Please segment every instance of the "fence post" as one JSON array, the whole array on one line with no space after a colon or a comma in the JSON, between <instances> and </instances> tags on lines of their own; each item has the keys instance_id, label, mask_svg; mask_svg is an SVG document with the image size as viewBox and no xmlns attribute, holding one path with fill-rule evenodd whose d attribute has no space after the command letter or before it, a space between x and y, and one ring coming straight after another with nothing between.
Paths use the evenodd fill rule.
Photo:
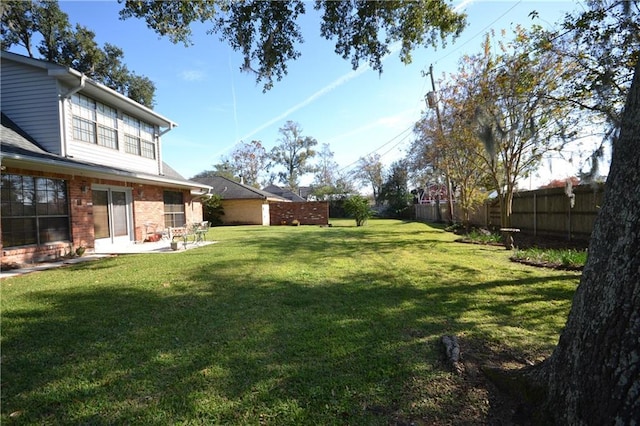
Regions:
<instances>
[{"instance_id":1,"label":"fence post","mask_svg":"<svg viewBox=\"0 0 640 426\"><path fill-rule=\"evenodd\" d=\"M533 198L533 232L534 236L537 236L537 195L534 191Z\"/></svg>"}]
</instances>

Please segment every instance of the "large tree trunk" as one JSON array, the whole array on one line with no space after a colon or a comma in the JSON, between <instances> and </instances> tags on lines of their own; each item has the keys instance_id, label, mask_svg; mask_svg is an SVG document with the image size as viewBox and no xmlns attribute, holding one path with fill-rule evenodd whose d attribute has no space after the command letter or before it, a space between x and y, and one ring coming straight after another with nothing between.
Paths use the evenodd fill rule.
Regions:
<instances>
[{"instance_id":1,"label":"large tree trunk","mask_svg":"<svg viewBox=\"0 0 640 426\"><path fill-rule=\"evenodd\" d=\"M614 424L627 425L640 424L640 112L640 65L638 63L627 101L619 136L614 143L612 161L603 204L594 228L589 248L588 260L574 298L568 321L553 355L541 367L540 373L546 380L547 389L546 408L556 423L564 425L605 425Z\"/></svg>"}]
</instances>

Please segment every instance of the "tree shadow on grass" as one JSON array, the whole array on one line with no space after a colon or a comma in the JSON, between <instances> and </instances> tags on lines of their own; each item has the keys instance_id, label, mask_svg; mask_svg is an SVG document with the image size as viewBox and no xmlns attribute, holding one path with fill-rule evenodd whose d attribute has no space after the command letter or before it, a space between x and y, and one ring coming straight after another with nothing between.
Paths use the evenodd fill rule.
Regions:
<instances>
[{"instance_id":1,"label":"tree shadow on grass","mask_svg":"<svg viewBox=\"0 0 640 426\"><path fill-rule=\"evenodd\" d=\"M573 291L576 274L553 275L512 280L486 280L480 271L469 266L444 264L440 268L455 272L454 278L413 282L390 267L370 274L355 270L330 277L324 282L294 274L276 280L269 274L244 275L255 259L216 259L206 251L189 253L200 261L167 277L144 276L144 282L101 285L89 280L122 264L116 262L74 265L72 272L77 284L62 291L34 291L24 296L29 302L19 309L3 308L3 420L26 424L46 423L101 424L143 423L304 424L380 424L441 423L458 419L482 424L489 410L479 396L448 370L441 356L439 337L446 333L493 341L497 340L496 332L508 328L513 335L528 328L540 328L549 318L562 317ZM328 243L343 256L353 256L361 252L359 243ZM318 245L302 238L295 241L297 253L312 252ZM258 241L259 250L282 250L282 241ZM386 249L388 241L374 241L363 249L371 254ZM180 257L152 255L155 260L180 263ZM148 258L133 258L126 264L132 267ZM557 337L557 326L540 331ZM412 245L410 236L394 244Z\"/></svg>"}]
</instances>

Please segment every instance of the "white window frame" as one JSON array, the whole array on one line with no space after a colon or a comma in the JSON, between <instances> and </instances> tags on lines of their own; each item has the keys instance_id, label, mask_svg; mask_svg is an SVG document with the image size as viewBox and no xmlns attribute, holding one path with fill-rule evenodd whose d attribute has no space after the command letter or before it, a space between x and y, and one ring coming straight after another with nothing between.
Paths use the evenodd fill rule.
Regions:
<instances>
[{"instance_id":1,"label":"white window frame","mask_svg":"<svg viewBox=\"0 0 640 426\"><path fill-rule=\"evenodd\" d=\"M71 97L73 120L73 136L75 140L99 145L108 148L118 150L118 129L117 110L94 100L84 95L76 93Z\"/></svg>"}]
</instances>

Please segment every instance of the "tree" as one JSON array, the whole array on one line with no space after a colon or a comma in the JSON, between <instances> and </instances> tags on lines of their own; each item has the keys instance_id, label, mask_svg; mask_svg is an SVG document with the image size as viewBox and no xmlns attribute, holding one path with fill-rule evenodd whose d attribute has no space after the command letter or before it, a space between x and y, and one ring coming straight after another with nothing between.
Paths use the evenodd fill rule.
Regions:
<instances>
[{"instance_id":1,"label":"tree","mask_svg":"<svg viewBox=\"0 0 640 426\"><path fill-rule=\"evenodd\" d=\"M574 297L568 320L553 354L531 376L546 392L545 405L547 413L558 424L611 424L630 425L640 418L640 303L640 149L640 63L636 63L635 73L622 118L619 136L614 140L612 160L602 207L596 221L590 242L588 259Z\"/></svg>"},{"instance_id":2,"label":"tree","mask_svg":"<svg viewBox=\"0 0 640 426\"><path fill-rule=\"evenodd\" d=\"M298 123L291 121L287 121L284 126L278 130L282 136L279 140L280 144L276 146L271 150L270 157L274 164L284 167L285 171L279 172L278 175L280 182L286 184L289 190L297 189L299 177L309 172L313 171L313 167L309 162L316 154L313 148L318 143L316 139L308 136L303 137L301 127Z\"/></svg>"},{"instance_id":3,"label":"tree","mask_svg":"<svg viewBox=\"0 0 640 426\"><path fill-rule=\"evenodd\" d=\"M459 71L462 78L472 82L475 91L470 94L470 102L476 105L474 118L477 126L477 133L485 148L483 157L492 179L501 206L501 226L510 227L511 207L518 180L526 177L538 167L544 154L553 150L559 150L574 133L575 124L571 109L565 104L556 102L550 94L562 93L564 80L570 77L573 67L547 52L531 50L533 37L521 28L516 28L514 39L506 45L500 45L502 52L498 57L491 53L491 40L488 35L483 44L483 54L464 58Z\"/></svg>"},{"instance_id":4,"label":"tree","mask_svg":"<svg viewBox=\"0 0 640 426\"><path fill-rule=\"evenodd\" d=\"M373 193L374 202L376 206L382 205L383 201L381 196L383 181L383 166L380 160L380 156L377 154L373 154L366 157L360 158L356 169L354 175L362 184L371 186Z\"/></svg>"},{"instance_id":5,"label":"tree","mask_svg":"<svg viewBox=\"0 0 640 426\"><path fill-rule=\"evenodd\" d=\"M2 50L8 49L13 45L23 46L30 57L34 57L32 42L35 34L39 33L43 37L37 49L44 60L73 68L89 77L150 108L154 105L155 84L148 78L129 71L122 61L124 56L122 49L105 42L104 48L100 48L95 40L95 33L86 27L77 24L74 30L69 23L67 14L60 10L57 1L11 1L0 4L2 15Z\"/></svg>"},{"instance_id":6,"label":"tree","mask_svg":"<svg viewBox=\"0 0 640 426\"><path fill-rule=\"evenodd\" d=\"M325 186L333 186L337 177L338 165L334 160L334 154L331 150L329 144L325 143L317 153L318 161L315 167L315 175L313 184L320 187Z\"/></svg>"},{"instance_id":7,"label":"tree","mask_svg":"<svg viewBox=\"0 0 640 426\"><path fill-rule=\"evenodd\" d=\"M330 149L329 144L323 144L321 150L317 152L318 161L315 166L315 175L314 180L311 185L312 195L317 200L327 200L331 201L343 198L348 194L356 192L353 184L348 177L340 173L338 164L334 160L334 154Z\"/></svg>"},{"instance_id":8,"label":"tree","mask_svg":"<svg viewBox=\"0 0 640 426\"><path fill-rule=\"evenodd\" d=\"M214 22L210 33L216 33L234 49L244 55L241 70L255 73L257 82L264 82L264 91L268 90L288 72L287 63L301 56L297 46L303 43L302 32L296 21L306 12L306 4L303 0L277 1L247 0L240 2L230 2L215 0L206 0L195 2L140 0L126 0L124 9L120 12L122 19L133 17L143 19L151 29L175 43L182 42L187 46L190 42L190 24L194 22ZM400 58L404 63L411 63L411 51L420 45L436 47L440 42L444 45L448 36L458 37L466 25L465 15L454 12L445 0L426 0L406 2L374 1L329 1L317 0L314 8L322 13L320 31L323 38L336 40L335 52L351 62L354 70L363 62L368 62L374 70L382 72L382 58L390 52L389 46L397 42L401 43Z\"/></svg>"},{"instance_id":9,"label":"tree","mask_svg":"<svg viewBox=\"0 0 640 426\"><path fill-rule=\"evenodd\" d=\"M256 187L260 187L259 178L261 173L265 172L267 167L268 156L266 151L261 142L262 141L254 140L248 143L243 142L232 151L231 156L231 167L243 180L245 184Z\"/></svg>"},{"instance_id":10,"label":"tree","mask_svg":"<svg viewBox=\"0 0 640 426\"><path fill-rule=\"evenodd\" d=\"M14 44L24 47L29 57L33 57L32 46L32 41L33 35L37 30L34 15L38 12L34 9L38 8L34 2L12 1L14 2L4 2L0 3L0 13L2 18L0 24L1 46L2 50L7 50Z\"/></svg>"},{"instance_id":11,"label":"tree","mask_svg":"<svg viewBox=\"0 0 640 426\"><path fill-rule=\"evenodd\" d=\"M213 169L207 170L200 172L192 177L191 179L197 180L199 178L210 178L218 176L224 177L230 180L239 182L239 177L240 173L235 169L233 164L226 157L221 157L221 162L213 165Z\"/></svg>"},{"instance_id":12,"label":"tree","mask_svg":"<svg viewBox=\"0 0 640 426\"><path fill-rule=\"evenodd\" d=\"M214 194L210 196L202 199L203 213L204 219L208 221L213 225L221 225L223 222L221 217L224 215L224 210L222 204L222 196L218 194Z\"/></svg>"},{"instance_id":13,"label":"tree","mask_svg":"<svg viewBox=\"0 0 640 426\"><path fill-rule=\"evenodd\" d=\"M486 196L486 187L490 178L485 164L482 160L483 152L482 145L470 123L474 113L474 107L468 96L470 88L466 79L460 75L450 75L448 84L440 85L440 124L435 114L427 114L415 125L414 132L417 136L409 151L409 165L414 172L422 175L424 179L431 179L437 188L442 187L439 183L444 181L439 169L449 170L449 175L455 189L456 201L460 209L462 224L468 224L470 216Z\"/></svg>"},{"instance_id":14,"label":"tree","mask_svg":"<svg viewBox=\"0 0 640 426\"><path fill-rule=\"evenodd\" d=\"M346 199L344 203L344 209L347 214L352 217L356 220L356 226L360 227L365 224L368 219L373 216L373 212L369 206L369 201L364 197L360 195L354 195Z\"/></svg>"},{"instance_id":15,"label":"tree","mask_svg":"<svg viewBox=\"0 0 640 426\"><path fill-rule=\"evenodd\" d=\"M390 168L385 180L382 186L381 197L386 201L388 206L387 211L394 217L402 217L406 212L412 198L412 195L407 188L408 182L408 177L406 161L401 160L393 163Z\"/></svg>"},{"instance_id":16,"label":"tree","mask_svg":"<svg viewBox=\"0 0 640 426\"><path fill-rule=\"evenodd\" d=\"M588 0L589 8L577 12L567 13L556 29L543 31L537 34L537 47L551 52L575 64L576 71L572 78L565 82L568 89L563 97L558 97L558 101L569 103L580 108L585 115L585 120L604 123L601 144L591 157L591 171L586 174L585 178L596 178L598 161L603 155L605 145L609 143L614 133L620 126L620 118L635 66L640 56L640 7L637 1Z\"/></svg>"}]
</instances>

